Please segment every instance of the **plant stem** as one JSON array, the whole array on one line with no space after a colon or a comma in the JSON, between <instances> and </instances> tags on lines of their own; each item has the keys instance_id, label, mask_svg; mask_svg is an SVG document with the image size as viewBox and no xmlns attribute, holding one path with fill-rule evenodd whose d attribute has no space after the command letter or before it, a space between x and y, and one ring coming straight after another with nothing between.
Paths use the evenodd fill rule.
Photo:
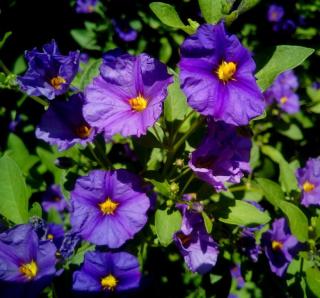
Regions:
<instances>
[{"instance_id":1,"label":"plant stem","mask_svg":"<svg viewBox=\"0 0 320 298\"><path fill-rule=\"evenodd\" d=\"M179 132L179 130L185 122L190 116L194 114L194 110L191 110L180 123L176 129L175 133L174 134L172 139L172 143L171 145L173 144Z\"/></svg>"},{"instance_id":2,"label":"plant stem","mask_svg":"<svg viewBox=\"0 0 320 298\"><path fill-rule=\"evenodd\" d=\"M37 96L29 96L29 97L46 108L49 106L49 103L45 100Z\"/></svg>"},{"instance_id":3,"label":"plant stem","mask_svg":"<svg viewBox=\"0 0 320 298\"><path fill-rule=\"evenodd\" d=\"M188 166L183 172L178 175L178 176L171 180L171 182L175 182L176 181L186 174L191 170Z\"/></svg>"},{"instance_id":4,"label":"plant stem","mask_svg":"<svg viewBox=\"0 0 320 298\"><path fill-rule=\"evenodd\" d=\"M92 144L93 143L88 143L88 147L92 155L96 161L100 166L101 168L106 169L107 169L104 164L102 160L101 162L101 160L96 153Z\"/></svg>"},{"instance_id":5,"label":"plant stem","mask_svg":"<svg viewBox=\"0 0 320 298\"><path fill-rule=\"evenodd\" d=\"M184 186L180 193L182 196L186 190L191 182L192 182L195 177L193 173L192 174L187 181Z\"/></svg>"},{"instance_id":6,"label":"plant stem","mask_svg":"<svg viewBox=\"0 0 320 298\"><path fill-rule=\"evenodd\" d=\"M2 60L0 60L0 66L4 71L7 75L11 74L10 70L9 70L5 64L4 64Z\"/></svg>"},{"instance_id":7,"label":"plant stem","mask_svg":"<svg viewBox=\"0 0 320 298\"><path fill-rule=\"evenodd\" d=\"M94 139L94 144L98 151L100 155L103 159L104 163L105 164L107 168L113 168L112 163L108 158L106 152L105 153L105 148L102 148L101 144L99 143L97 139L95 141Z\"/></svg>"}]
</instances>

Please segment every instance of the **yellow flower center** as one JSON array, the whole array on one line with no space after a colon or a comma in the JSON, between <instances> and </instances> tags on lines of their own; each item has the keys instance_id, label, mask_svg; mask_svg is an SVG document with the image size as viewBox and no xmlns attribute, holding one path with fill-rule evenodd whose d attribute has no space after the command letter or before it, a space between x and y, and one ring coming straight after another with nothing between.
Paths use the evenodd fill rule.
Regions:
<instances>
[{"instance_id":1,"label":"yellow flower center","mask_svg":"<svg viewBox=\"0 0 320 298\"><path fill-rule=\"evenodd\" d=\"M282 98L281 96L280 102L281 104L285 104L288 100L288 97L284 96Z\"/></svg>"},{"instance_id":2,"label":"yellow flower center","mask_svg":"<svg viewBox=\"0 0 320 298\"><path fill-rule=\"evenodd\" d=\"M272 249L274 250L278 250L282 249L283 245L284 244L279 241L274 240L273 242L272 240Z\"/></svg>"},{"instance_id":3,"label":"yellow flower center","mask_svg":"<svg viewBox=\"0 0 320 298\"><path fill-rule=\"evenodd\" d=\"M50 83L54 88L58 90L61 89L61 85L64 83L66 83L66 81L63 77L59 76L55 77L53 77L50 81Z\"/></svg>"},{"instance_id":4,"label":"yellow flower center","mask_svg":"<svg viewBox=\"0 0 320 298\"><path fill-rule=\"evenodd\" d=\"M143 111L147 106L147 101L143 96L139 95L137 97L130 99L129 98L129 103L132 109L139 112Z\"/></svg>"},{"instance_id":5,"label":"yellow flower center","mask_svg":"<svg viewBox=\"0 0 320 298\"><path fill-rule=\"evenodd\" d=\"M234 80L234 78L233 77L236 71L237 67L235 63L233 62L229 62L223 61L219 66L217 71L216 72L218 76L219 79L225 83L229 81L230 80Z\"/></svg>"},{"instance_id":6,"label":"yellow flower center","mask_svg":"<svg viewBox=\"0 0 320 298\"><path fill-rule=\"evenodd\" d=\"M104 290L108 289L109 290L114 290L117 285L118 282L116 278L111 274L110 274L105 277L101 279L101 284Z\"/></svg>"},{"instance_id":7,"label":"yellow flower center","mask_svg":"<svg viewBox=\"0 0 320 298\"><path fill-rule=\"evenodd\" d=\"M306 192L311 192L315 187L315 185L307 181L303 184L303 190Z\"/></svg>"},{"instance_id":8,"label":"yellow flower center","mask_svg":"<svg viewBox=\"0 0 320 298\"><path fill-rule=\"evenodd\" d=\"M79 138L84 139L89 137L92 130L92 128L88 125L87 124L83 124L81 125L75 129L75 133Z\"/></svg>"},{"instance_id":9,"label":"yellow flower center","mask_svg":"<svg viewBox=\"0 0 320 298\"><path fill-rule=\"evenodd\" d=\"M53 240L54 237L53 234L48 234L47 237L48 240Z\"/></svg>"},{"instance_id":10,"label":"yellow flower center","mask_svg":"<svg viewBox=\"0 0 320 298\"><path fill-rule=\"evenodd\" d=\"M30 280L34 278L37 274L38 270L38 267L36 263L33 260L29 263L24 264L19 267L19 271L28 279Z\"/></svg>"},{"instance_id":11,"label":"yellow flower center","mask_svg":"<svg viewBox=\"0 0 320 298\"><path fill-rule=\"evenodd\" d=\"M108 197L107 198L104 202L99 204L100 209L104 215L113 215L119 204L113 201Z\"/></svg>"},{"instance_id":12,"label":"yellow flower center","mask_svg":"<svg viewBox=\"0 0 320 298\"><path fill-rule=\"evenodd\" d=\"M92 13L94 10L95 9L94 6L90 5L87 7L87 11L90 13Z\"/></svg>"}]
</instances>

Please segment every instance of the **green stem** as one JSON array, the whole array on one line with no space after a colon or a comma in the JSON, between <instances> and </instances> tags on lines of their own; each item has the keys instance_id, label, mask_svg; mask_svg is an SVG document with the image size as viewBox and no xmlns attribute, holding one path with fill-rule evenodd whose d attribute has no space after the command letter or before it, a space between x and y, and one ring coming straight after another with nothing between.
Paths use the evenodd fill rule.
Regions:
<instances>
[{"instance_id":1,"label":"green stem","mask_svg":"<svg viewBox=\"0 0 320 298\"><path fill-rule=\"evenodd\" d=\"M4 71L7 75L10 75L11 73L9 69L7 67L3 62L4 61L0 60L0 66Z\"/></svg>"},{"instance_id":2,"label":"green stem","mask_svg":"<svg viewBox=\"0 0 320 298\"><path fill-rule=\"evenodd\" d=\"M159 133L157 129L157 123L155 123L154 127L154 131L159 142L159 143L163 145L163 144L160 137Z\"/></svg>"},{"instance_id":3,"label":"green stem","mask_svg":"<svg viewBox=\"0 0 320 298\"><path fill-rule=\"evenodd\" d=\"M97 139L95 140L94 141L95 147L96 147L100 155L103 159L104 160L107 167L108 168L113 168L112 163L108 158L106 152L105 153L105 148L102 148L101 144L99 143Z\"/></svg>"},{"instance_id":4,"label":"green stem","mask_svg":"<svg viewBox=\"0 0 320 298\"><path fill-rule=\"evenodd\" d=\"M96 161L100 166L101 168L106 169L107 169L104 164L102 160L101 162L101 160L96 153L92 144L93 143L88 143L88 147L92 155Z\"/></svg>"},{"instance_id":5,"label":"green stem","mask_svg":"<svg viewBox=\"0 0 320 298\"><path fill-rule=\"evenodd\" d=\"M187 119L191 117L190 116L194 114L194 110L191 110L180 123L176 129L175 133L174 134L172 139L172 143L171 146L174 143L176 138L178 134L180 129Z\"/></svg>"},{"instance_id":6,"label":"green stem","mask_svg":"<svg viewBox=\"0 0 320 298\"><path fill-rule=\"evenodd\" d=\"M183 171L182 170L182 174L181 172L178 176L171 180L171 182L175 182L176 181L186 174L190 171L192 170L188 167Z\"/></svg>"},{"instance_id":7,"label":"green stem","mask_svg":"<svg viewBox=\"0 0 320 298\"><path fill-rule=\"evenodd\" d=\"M180 193L182 196L186 190L195 177L193 173L192 174L187 181L184 186Z\"/></svg>"},{"instance_id":8,"label":"green stem","mask_svg":"<svg viewBox=\"0 0 320 298\"><path fill-rule=\"evenodd\" d=\"M29 97L46 108L47 107L49 106L49 103L45 100L37 96L29 96Z\"/></svg>"}]
</instances>

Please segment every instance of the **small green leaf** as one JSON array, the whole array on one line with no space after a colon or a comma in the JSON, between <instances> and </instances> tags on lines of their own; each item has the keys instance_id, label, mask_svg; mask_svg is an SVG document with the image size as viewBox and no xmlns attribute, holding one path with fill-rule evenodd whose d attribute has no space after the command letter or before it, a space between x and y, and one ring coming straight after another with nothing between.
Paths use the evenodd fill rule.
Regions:
<instances>
[{"instance_id":1,"label":"small green leaf","mask_svg":"<svg viewBox=\"0 0 320 298\"><path fill-rule=\"evenodd\" d=\"M271 146L265 145L261 147L261 151L275 162L279 164L280 173L279 180L284 190L289 193L294 190L298 189L297 181L294 170L284 158L280 152Z\"/></svg>"},{"instance_id":2,"label":"small green leaf","mask_svg":"<svg viewBox=\"0 0 320 298\"><path fill-rule=\"evenodd\" d=\"M42 209L41 205L37 202L34 202L32 205L31 209L29 211L29 217L36 216L42 218Z\"/></svg>"},{"instance_id":3,"label":"small green leaf","mask_svg":"<svg viewBox=\"0 0 320 298\"><path fill-rule=\"evenodd\" d=\"M174 233L178 231L180 229L181 225L182 219L181 215L179 211L175 211L171 213L170 214L168 210L162 210L158 209L155 214L155 227L156 233L160 242L162 246L167 246L172 242Z\"/></svg>"},{"instance_id":4,"label":"small green leaf","mask_svg":"<svg viewBox=\"0 0 320 298\"><path fill-rule=\"evenodd\" d=\"M206 213L207 212L203 212L201 213L204 221L205 226L207 233L209 233L210 234L212 230L213 225L212 222L212 221Z\"/></svg>"},{"instance_id":5,"label":"small green leaf","mask_svg":"<svg viewBox=\"0 0 320 298\"><path fill-rule=\"evenodd\" d=\"M303 63L305 59L307 59L314 51L314 49L299 46L279 45L275 49L270 59L264 66L256 75L258 84L262 91L266 90L273 82L276 77L283 72L289 69L292 69Z\"/></svg>"},{"instance_id":6,"label":"small green leaf","mask_svg":"<svg viewBox=\"0 0 320 298\"><path fill-rule=\"evenodd\" d=\"M69 265L70 264L79 265L83 263L85 253L90 251L94 251L95 249L95 245L91 244L88 242L83 242L81 246L77 249L76 253L71 257L67 264Z\"/></svg>"},{"instance_id":7,"label":"small green leaf","mask_svg":"<svg viewBox=\"0 0 320 298\"><path fill-rule=\"evenodd\" d=\"M4 36L0 41L0 50L2 48L7 40L12 34L12 32L6 32Z\"/></svg>"},{"instance_id":8,"label":"small green leaf","mask_svg":"<svg viewBox=\"0 0 320 298\"><path fill-rule=\"evenodd\" d=\"M149 6L155 15L159 18L161 22L168 26L175 28L184 30L186 33L191 34L194 32L194 29L190 26L184 24L173 6L166 3L158 2L152 2Z\"/></svg>"},{"instance_id":9,"label":"small green leaf","mask_svg":"<svg viewBox=\"0 0 320 298\"><path fill-rule=\"evenodd\" d=\"M237 9L239 12L239 14L243 13L249 10L255 6L261 1L259 0L242 0Z\"/></svg>"},{"instance_id":10,"label":"small green leaf","mask_svg":"<svg viewBox=\"0 0 320 298\"><path fill-rule=\"evenodd\" d=\"M293 204L289 202L285 201L281 201L279 205L279 207L282 211L287 217L289 222L290 229L292 234L296 236L299 241L304 242L308 240L308 220L304 213L296 206Z\"/></svg>"},{"instance_id":11,"label":"small green leaf","mask_svg":"<svg viewBox=\"0 0 320 298\"><path fill-rule=\"evenodd\" d=\"M101 47L97 45L97 40L96 42L97 37L95 32L89 30L83 29L73 29L70 31L71 35L74 39L82 48L90 50L101 50Z\"/></svg>"},{"instance_id":12,"label":"small green leaf","mask_svg":"<svg viewBox=\"0 0 320 298\"><path fill-rule=\"evenodd\" d=\"M281 200L282 202L285 198L283 191L282 191L280 186L276 183L268 179L262 178L257 178L256 181L259 187L260 187L264 194L266 199L273 205L277 207L279 207Z\"/></svg>"},{"instance_id":13,"label":"small green leaf","mask_svg":"<svg viewBox=\"0 0 320 298\"><path fill-rule=\"evenodd\" d=\"M293 140L303 140L303 134L300 128L295 124L291 123L288 128L284 129L282 129L278 128L278 132L283 135Z\"/></svg>"},{"instance_id":14,"label":"small green leaf","mask_svg":"<svg viewBox=\"0 0 320 298\"><path fill-rule=\"evenodd\" d=\"M47 218L48 222L50 222L58 224L63 224L63 222L60 214L56 209L52 208L50 208L48 212L48 214Z\"/></svg>"},{"instance_id":15,"label":"small green leaf","mask_svg":"<svg viewBox=\"0 0 320 298\"><path fill-rule=\"evenodd\" d=\"M235 200L235 205L233 206L228 207L227 216L228 217L220 217L219 220L225 223L245 226L255 224L265 224L270 221L270 219L269 215L265 212L261 211L251 204L244 201L239 200Z\"/></svg>"},{"instance_id":16,"label":"small green leaf","mask_svg":"<svg viewBox=\"0 0 320 298\"><path fill-rule=\"evenodd\" d=\"M219 22L222 19L224 15L223 10L223 6L224 2L227 2L224 0L198 0L201 12L206 22L209 23L215 24Z\"/></svg>"},{"instance_id":17,"label":"small green leaf","mask_svg":"<svg viewBox=\"0 0 320 298\"><path fill-rule=\"evenodd\" d=\"M102 62L102 59L100 59L94 60L94 59L90 61L84 71L83 70L83 74L81 77L79 86L80 88L80 90L84 90L87 85L92 81L94 77L98 76L99 72L99 68Z\"/></svg>"},{"instance_id":18,"label":"small green leaf","mask_svg":"<svg viewBox=\"0 0 320 298\"><path fill-rule=\"evenodd\" d=\"M307 87L306 90L307 94L313 102L320 102L320 90L318 89L316 89L310 86L311 87Z\"/></svg>"},{"instance_id":19,"label":"small green leaf","mask_svg":"<svg viewBox=\"0 0 320 298\"><path fill-rule=\"evenodd\" d=\"M20 169L14 160L7 156L6 155L0 158L0 196L1 200L0 209L0 213L9 220L16 224L26 223L28 220L28 205L29 193Z\"/></svg>"},{"instance_id":20,"label":"small green leaf","mask_svg":"<svg viewBox=\"0 0 320 298\"><path fill-rule=\"evenodd\" d=\"M28 150L21 139L16 135L12 133L11 133L8 138L8 145L7 143L8 150L7 152L10 157L15 161L23 172L25 174L29 173L28 172L35 164L40 159L36 156L32 155L29 154Z\"/></svg>"},{"instance_id":21,"label":"small green leaf","mask_svg":"<svg viewBox=\"0 0 320 298\"><path fill-rule=\"evenodd\" d=\"M312 293L317 297L320 297L320 273L319 269L315 268L308 268L306 271L306 278L307 284Z\"/></svg>"},{"instance_id":22,"label":"small green leaf","mask_svg":"<svg viewBox=\"0 0 320 298\"><path fill-rule=\"evenodd\" d=\"M315 104L310 107L309 109L312 113L319 114L320 114L320 102L319 102Z\"/></svg>"},{"instance_id":23,"label":"small green leaf","mask_svg":"<svg viewBox=\"0 0 320 298\"><path fill-rule=\"evenodd\" d=\"M174 81L174 83L169 86L168 91L168 95L165 101L164 106L164 112L165 118L168 122L172 122L176 120L182 120L184 117L188 109L187 100L186 102L186 97L180 88L179 78L175 76Z\"/></svg>"}]
</instances>

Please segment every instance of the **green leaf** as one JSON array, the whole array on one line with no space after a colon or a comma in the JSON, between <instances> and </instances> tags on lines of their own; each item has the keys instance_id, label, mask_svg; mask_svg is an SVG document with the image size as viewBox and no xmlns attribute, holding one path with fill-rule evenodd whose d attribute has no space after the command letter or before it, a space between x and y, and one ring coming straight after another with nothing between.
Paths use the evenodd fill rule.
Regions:
<instances>
[{"instance_id":1,"label":"green leaf","mask_svg":"<svg viewBox=\"0 0 320 298\"><path fill-rule=\"evenodd\" d=\"M290 229L292 234L296 236L299 241L304 242L308 240L308 220L304 213L296 206L293 204L289 202L285 201L281 201L279 205L279 207L282 211L287 217L289 222Z\"/></svg>"},{"instance_id":2,"label":"green leaf","mask_svg":"<svg viewBox=\"0 0 320 298\"><path fill-rule=\"evenodd\" d=\"M148 180L154 185L157 191L161 193L164 197L170 198L170 185L168 181L167 180L161 181L163 182L153 179Z\"/></svg>"},{"instance_id":3,"label":"green leaf","mask_svg":"<svg viewBox=\"0 0 320 298\"><path fill-rule=\"evenodd\" d=\"M320 114L320 102L319 102L315 104L309 108L310 111L316 114Z\"/></svg>"},{"instance_id":4,"label":"green leaf","mask_svg":"<svg viewBox=\"0 0 320 298\"><path fill-rule=\"evenodd\" d=\"M0 209L0 213L9 220L16 224L20 224L28 222L28 205L29 193L26 186L25 181L23 177L20 169L14 160L13 160L8 156L6 155L0 158L0 196L1 200Z\"/></svg>"},{"instance_id":5,"label":"green leaf","mask_svg":"<svg viewBox=\"0 0 320 298\"><path fill-rule=\"evenodd\" d=\"M47 221L50 222L58 224L63 224L63 222L60 214L56 209L52 208L50 208L48 212Z\"/></svg>"},{"instance_id":6,"label":"green leaf","mask_svg":"<svg viewBox=\"0 0 320 298\"><path fill-rule=\"evenodd\" d=\"M237 9L240 12L238 13L243 13L249 10L255 6L261 1L259 0L242 0Z\"/></svg>"},{"instance_id":7,"label":"green leaf","mask_svg":"<svg viewBox=\"0 0 320 298\"><path fill-rule=\"evenodd\" d=\"M97 45L96 40L96 33L92 31L84 29L72 29L70 32L71 35L74 39L82 48L90 50L101 50L101 47Z\"/></svg>"},{"instance_id":8,"label":"green leaf","mask_svg":"<svg viewBox=\"0 0 320 298\"><path fill-rule=\"evenodd\" d=\"M261 147L261 151L279 165L280 173L279 180L284 190L289 193L294 190L297 190L298 188L297 180L293 169L289 164L284 158L280 152L274 148L270 146L265 145Z\"/></svg>"},{"instance_id":9,"label":"green leaf","mask_svg":"<svg viewBox=\"0 0 320 298\"><path fill-rule=\"evenodd\" d=\"M99 72L99 68L102 62L102 59L100 59L94 60L94 59L90 61L87 67L86 67L80 80L80 90L84 90L87 85L91 82L94 77L98 76Z\"/></svg>"},{"instance_id":10,"label":"green leaf","mask_svg":"<svg viewBox=\"0 0 320 298\"><path fill-rule=\"evenodd\" d=\"M268 179L262 178L258 178L254 181L256 181L259 187L260 187L264 194L266 199L273 205L277 207L279 207L281 200L282 202L285 198L284 194L280 186L276 183Z\"/></svg>"},{"instance_id":11,"label":"green leaf","mask_svg":"<svg viewBox=\"0 0 320 298\"><path fill-rule=\"evenodd\" d=\"M308 268L306 271L306 281L308 286L311 291L316 297L320 297L320 271L316 268Z\"/></svg>"},{"instance_id":12,"label":"green leaf","mask_svg":"<svg viewBox=\"0 0 320 298\"><path fill-rule=\"evenodd\" d=\"M13 73L18 75L19 74L23 73L27 68L26 59L25 61L24 55L20 55L16 60L13 67Z\"/></svg>"},{"instance_id":13,"label":"green leaf","mask_svg":"<svg viewBox=\"0 0 320 298\"><path fill-rule=\"evenodd\" d=\"M175 28L184 30L186 33L190 34L194 33L194 29L190 26L185 25L180 18L178 14L173 6L166 3L158 2L152 2L149 6L155 15L159 18L161 22L168 26Z\"/></svg>"},{"instance_id":14,"label":"green leaf","mask_svg":"<svg viewBox=\"0 0 320 298\"><path fill-rule=\"evenodd\" d=\"M224 0L198 0L201 12L206 22L209 23L215 24L219 22L223 17L224 16L223 9Z\"/></svg>"},{"instance_id":15,"label":"green leaf","mask_svg":"<svg viewBox=\"0 0 320 298\"><path fill-rule=\"evenodd\" d=\"M313 102L320 102L320 90L318 89L316 89L312 87L307 87L306 90L307 94Z\"/></svg>"},{"instance_id":16,"label":"green leaf","mask_svg":"<svg viewBox=\"0 0 320 298\"><path fill-rule=\"evenodd\" d=\"M36 216L42 218L42 209L41 205L37 202L34 202L32 205L31 209L29 211L29 217Z\"/></svg>"},{"instance_id":17,"label":"green leaf","mask_svg":"<svg viewBox=\"0 0 320 298\"><path fill-rule=\"evenodd\" d=\"M12 32L6 32L4 36L0 41L0 49L3 47L6 41L12 34Z\"/></svg>"},{"instance_id":18,"label":"green leaf","mask_svg":"<svg viewBox=\"0 0 320 298\"><path fill-rule=\"evenodd\" d=\"M83 263L85 253L90 251L94 251L95 249L95 245L91 244L88 242L83 242L81 246L77 249L76 253L71 257L67 264L68 265L72 264L77 265L79 265Z\"/></svg>"},{"instance_id":19,"label":"green leaf","mask_svg":"<svg viewBox=\"0 0 320 298\"><path fill-rule=\"evenodd\" d=\"M174 83L169 86L168 91L168 95L165 101L164 106L164 112L165 118L168 122L172 122L176 120L182 120L184 117L188 109L186 98L184 94L180 88L179 78L175 76Z\"/></svg>"},{"instance_id":20,"label":"green leaf","mask_svg":"<svg viewBox=\"0 0 320 298\"><path fill-rule=\"evenodd\" d=\"M201 212L204 222L207 233L209 233L210 234L212 230L213 225L212 222L212 221L206 213L206 212L203 211L202 214Z\"/></svg>"},{"instance_id":21,"label":"green leaf","mask_svg":"<svg viewBox=\"0 0 320 298\"><path fill-rule=\"evenodd\" d=\"M282 129L278 128L278 132L283 135L293 140L302 140L304 138L301 129L295 124L291 123L288 128L284 129Z\"/></svg>"},{"instance_id":22,"label":"green leaf","mask_svg":"<svg viewBox=\"0 0 320 298\"><path fill-rule=\"evenodd\" d=\"M299 208L293 204L289 202L285 201L285 197L279 185L272 181L264 178L257 178L256 181L264 193L265 197L271 204L280 209L285 214L288 219L290 228L292 234L296 236L299 241L303 242L308 239L308 222L307 218L303 212Z\"/></svg>"},{"instance_id":23,"label":"green leaf","mask_svg":"<svg viewBox=\"0 0 320 298\"><path fill-rule=\"evenodd\" d=\"M35 163L39 161L39 157L32 155L29 154L28 150L21 139L16 135L12 133L11 133L8 138L8 145L7 143L8 150L7 152L10 157L16 162L24 174L27 174L30 169L35 165Z\"/></svg>"},{"instance_id":24,"label":"green leaf","mask_svg":"<svg viewBox=\"0 0 320 298\"><path fill-rule=\"evenodd\" d=\"M303 63L305 59L309 57L314 51L314 49L299 46L279 45L275 49L270 59L264 66L256 75L258 84L262 91L266 90L273 82L276 77L283 72L289 69L292 69Z\"/></svg>"},{"instance_id":25,"label":"green leaf","mask_svg":"<svg viewBox=\"0 0 320 298\"><path fill-rule=\"evenodd\" d=\"M261 211L251 204L244 201L239 200L235 200L235 205L229 207L227 212L227 217L220 217L219 220L225 223L239 225L243 225L245 226L255 224L265 224L270 221L270 219L269 215L265 212Z\"/></svg>"},{"instance_id":26,"label":"green leaf","mask_svg":"<svg viewBox=\"0 0 320 298\"><path fill-rule=\"evenodd\" d=\"M167 246L172 242L174 233L178 231L180 229L181 225L182 219L181 215L179 211L175 211L171 213L170 214L168 210L162 210L158 209L155 214L155 227L156 233L161 244L162 245L166 247Z\"/></svg>"}]
</instances>

